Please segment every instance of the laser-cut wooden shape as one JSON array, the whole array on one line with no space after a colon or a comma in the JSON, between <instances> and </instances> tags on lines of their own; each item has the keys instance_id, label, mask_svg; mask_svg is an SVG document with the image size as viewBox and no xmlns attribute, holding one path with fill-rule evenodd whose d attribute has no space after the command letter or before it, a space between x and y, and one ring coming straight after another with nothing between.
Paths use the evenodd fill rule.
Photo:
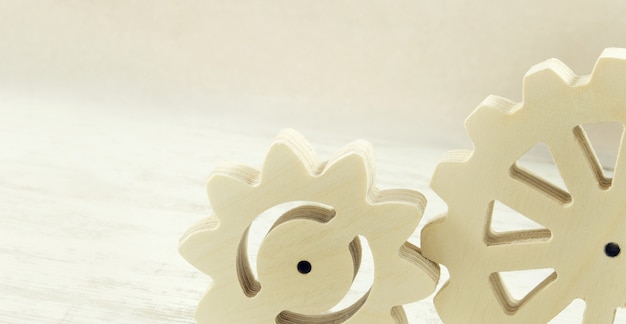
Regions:
<instances>
[{"instance_id":1,"label":"laser-cut wooden shape","mask_svg":"<svg viewBox=\"0 0 626 324\"><path fill-rule=\"evenodd\" d=\"M454 152L436 168L431 186L448 203L448 214L427 225L422 232L423 255L449 268L451 279L435 297L435 305L444 323L546 323L578 297L586 301L583 323L605 324L614 322L615 309L626 306L626 252L622 251L626 246L626 150L623 138L617 161L613 179L607 179L581 125L602 122L626 123L626 49L608 49L603 52L590 76L577 77L561 61L549 60L532 68L525 77L523 102L515 103L499 97L488 97L467 120L466 125L474 144L474 152ZM547 143L568 191L557 187L533 173L518 166L515 161L538 142ZM500 201L546 228L537 230L534 234L527 231L506 233L497 237L489 230L493 200ZM555 270L521 300L513 299L505 287L500 272L547 268Z\"/></svg>"},{"instance_id":2,"label":"laser-cut wooden shape","mask_svg":"<svg viewBox=\"0 0 626 324\"><path fill-rule=\"evenodd\" d=\"M434 291L439 274L439 267L423 257L419 249L406 241L417 227L426 203L422 194L408 190L392 190L378 191L373 184L374 172L369 143L356 142L346 147L327 163L319 163L306 141L294 130L285 130L279 134L266 157L262 171L228 162L212 174L207 185L210 201L216 215L189 230L181 239L179 251L190 263L213 278L213 283L196 310L196 320L202 323L407 323L402 305L426 297ZM249 227L256 217L274 206L296 201L312 203L289 210L275 222L260 246L257 263L258 279L254 274L246 254ZM329 312L347 293L360 266L361 248L357 237L364 237L368 242L374 262L374 278L370 288L357 302L339 311Z\"/></svg>"}]
</instances>

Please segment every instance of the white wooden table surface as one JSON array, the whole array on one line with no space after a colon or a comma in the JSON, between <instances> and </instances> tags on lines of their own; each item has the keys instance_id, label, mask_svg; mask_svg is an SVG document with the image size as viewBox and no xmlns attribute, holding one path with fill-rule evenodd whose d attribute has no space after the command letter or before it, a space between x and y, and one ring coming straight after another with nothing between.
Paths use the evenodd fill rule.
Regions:
<instances>
[{"instance_id":1,"label":"white wooden table surface","mask_svg":"<svg viewBox=\"0 0 626 324\"><path fill-rule=\"evenodd\" d=\"M189 226L212 212L204 191L205 180L217 163L227 159L260 166L273 137L282 127L293 127L280 118L261 120L249 115L245 118L212 112L147 111L98 108L0 97L0 323L193 323L193 313L197 303L209 285L210 278L190 266L177 253L178 239ZM430 176L442 154L451 147L418 145L367 138L373 143L377 169L376 182L379 188L403 187L422 191L430 202L420 228L427 220L445 211L445 205L428 187ZM297 127L310 141L321 159L327 159L337 149L358 137L349 132L329 133L320 123ZM411 323L440 323L430 298L405 307ZM559 317L558 323L580 322L576 315L579 308ZM419 231L410 240L419 244ZM442 282L448 279L445 269L442 274Z\"/></svg>"}]
</instances>

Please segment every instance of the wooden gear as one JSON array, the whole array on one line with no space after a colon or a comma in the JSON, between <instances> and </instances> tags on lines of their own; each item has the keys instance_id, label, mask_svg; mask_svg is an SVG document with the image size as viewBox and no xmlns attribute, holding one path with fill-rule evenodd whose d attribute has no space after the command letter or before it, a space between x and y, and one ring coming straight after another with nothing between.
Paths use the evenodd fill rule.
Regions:
<instances>
[{"instance_id":1,"label":"wooden gear","mask_svg":"<svg viewBox=\"0 0 626 324\"><path fill-rule=\"evenodd\" d=\"M439 267L423 257L419 249L406 241L417 227L426 202L421 194L408 190L392 190L378 191L373 184L374 170L368 143L356 142L346 147L327 163L319 163L306 141L294 130L285 130L278 135L265 160L262 171L229 162L215 170L208 180L207 190L212 207L217 216L211 217L191 229L181 239L179 251L190 263L213 278L213 283L197 308L196 318L199 323L389 323L408 323L401 305L427 297L434 291L439 274ZM249 225L263 212L280 204L298 201L308 203L288 211L275 222L260 246L257 265L258 278L253 274L246 250ZM329 312L348 292L360 265L361 250L357 236L367 238L374 261L374 280L368 292L351 306L336 312Z\"/></svg>"},{"instance_id":2,"label":"wooden gear","mask_svg":"<svg viewBox=\"0 0 626 324\"><path fill-rule=\"evenodd\" d=\"M608 49L603 52L590 76L577 77L559 60L549 60L532 68L524 78L523 102L517 103L498 97L488 97L467 120L466 125L474 144L473 152L453 152L436 168L431 187L449 204L447 215L430 223L422 231L422 248L425 256L446 266L450 272L450 280L435 298L435 305L444 323L546 323L578 297L586 301L583 323L612 323L617 308L626 306L626 252L619 253L626 245L626 150L622 141L613 179L606 177L581 124L615 121L626 124L626 49ZM515 163L524 153L539 142L547 143L569 192L562 190ZM493 204L497 199L548 229L499 233L490 230ZM512 298L502 283L499 272L551 268L556 270L520 301Z\"/></svg>"}]
</instances>

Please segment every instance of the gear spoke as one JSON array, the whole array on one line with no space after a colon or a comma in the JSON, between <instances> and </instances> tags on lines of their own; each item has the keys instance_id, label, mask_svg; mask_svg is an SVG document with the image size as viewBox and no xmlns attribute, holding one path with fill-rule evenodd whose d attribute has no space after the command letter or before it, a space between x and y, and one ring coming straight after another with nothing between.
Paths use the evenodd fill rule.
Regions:
<instances>
[{"instance_id":1,"label":"gear spoke","mask_svg":"<svg viewBox=\"0 0 626 324\"><path fill-rule=\"evenodd\" d=\"M521 323L546 323L557 315L570 304L573 299L575 298L564 293L568 287L568 283L566 281L557 279L542 289L538 291L528 299L520 310L520 319L522 319ZM524 318L532 318L534 321L523 321Z\"/></svg>"},{"instance_id":2,"label":"gear spoke","mask_svg":"<svg viewBox=\"0 0 626 324\"><path fill-rule=\"evenodd\" d=\"M584 197L590 188L596 188L600 185L597 177L597 173L593 166L593 161L597 160L596 156L592 149L586 150L590 145L580 126L571 131L565 131L562 136L557 136L552 139L549 144L555 161L561 175L571 194L574 198L579 197Z\"/></svg>"},{"instance_id":3,"label":"gear spoke","mask_svg":"<svg viewBox=\"0 0 626 324\"><path fill-rule=\"evenodd\" d=\"M626 135L626 130L624 133L623 131L617 158L615 165L613 181L612 182L614 186L619 186L621 187L626 186L626 141L625 143Z\"/></svg>"},{"instance_id":4,"label":"gear spoke","mask_svg":"<svg viewBox=\"0 0 626 324\"><path fill-rule=\"evenodd\" d=\"M583 317L583 324L611 324L614 322L616 309L615 309L609 305L598 305L598 303L587 303Z\"/></svg>"},{"instance_id":5,"label":"gear spoke","mask_svg":"<svg viewBox=\"0 0 626 324\"><path fill-rule=\"evenodd\" d=\"M588 137L584 129L579 125L574 128L574 134L582 149L587 158L590 167L596 178L597 183L599 184L602 189L606 189L611 186L612 182L610 178L606 178L604 175L603 168L600 162L597 154L591 145Z\"/></svg>"},{"instance_id":6,"label":"gear spoke","mask_svg":"<svg viewBox=\"0 0 626 324\"><path fill-rule=\"evenodd\" d=\"M564 206L541 191L535 190L529 186L509 177L505 184L506 189L501 191L499 200L504 202L509 206L527 217L549 229L561 221L561 217L564 213Z\"/></svg>"},{"instance_id":7,"label":"gear spoke","mask_svg":"<svg viewBox=\"0 0 626 324\"><path fill-rule=\"evenodd\" d=\"M549 243L545 242L531 242L527 243L522 243L506 245L496 245L488 247L486 256L490 261L487 272L500 272L524 270L547 268L552 267L552 259L549 253ZM511 261L510 255L515 255L517 258Z\"/></svg>"}]
</instances>

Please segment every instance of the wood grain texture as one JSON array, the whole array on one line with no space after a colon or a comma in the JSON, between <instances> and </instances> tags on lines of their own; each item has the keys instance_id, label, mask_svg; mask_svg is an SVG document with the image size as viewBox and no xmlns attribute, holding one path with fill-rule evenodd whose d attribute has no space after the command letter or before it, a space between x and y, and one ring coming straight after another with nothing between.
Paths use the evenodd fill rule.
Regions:
<instances>
[{"instance_id":1,"label":"wood grain texture","mask_svg":"<svg viewBox=\"0 0 626 324\"><path fill-rule=\"evenodd\" d=\"M626 254L616 249L626 247L626 205L623 200L626 193L626 149L621 146L613 176L605 173L584 130L585 125L592 123L617 122L624 126L626 121L626 49L606 49L599 58L591 76L578 76L558 60L549 60L532 68L525 77L523 102L515 103L502 98L491 97L485 100L467 120L466 125L475 146L474 151L459 160L458 153L438 166L432 181L433 188L450 205L446 217L427 225L422 232L423 251L426 256L448 267L452 278L434 299L443 322L450 323L546 323L554 318L575 299L582 299L586 304L583 323L614 323L616 310L626 306ZM540 141L548 145L565 186L560 187L547 179L519 165L518 159ZM527 231L497 232L491 228L495 202L501 202L546 228ZM515 299L502 280L505 273L534 269L551 269L547 276L523 297Z\"/></svg>"}]
</instances>

